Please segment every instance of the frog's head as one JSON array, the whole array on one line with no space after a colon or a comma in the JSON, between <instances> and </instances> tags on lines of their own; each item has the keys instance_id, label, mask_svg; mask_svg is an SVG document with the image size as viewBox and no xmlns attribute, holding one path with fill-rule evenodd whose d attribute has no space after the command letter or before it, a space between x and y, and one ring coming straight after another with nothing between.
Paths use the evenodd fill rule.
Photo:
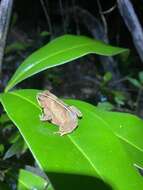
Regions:
<instances>
[{"instance_id":1,"label":"frog's head","mask_svg":"<svg viewBox=\"0 0 143 190\"><path fill-rule=\"evenodd\" d=\"M45 103L47 97L42 93L38 93L36 97L39 104L43 109L45 106L46 101Z\"/></svg>"}]
</instances>

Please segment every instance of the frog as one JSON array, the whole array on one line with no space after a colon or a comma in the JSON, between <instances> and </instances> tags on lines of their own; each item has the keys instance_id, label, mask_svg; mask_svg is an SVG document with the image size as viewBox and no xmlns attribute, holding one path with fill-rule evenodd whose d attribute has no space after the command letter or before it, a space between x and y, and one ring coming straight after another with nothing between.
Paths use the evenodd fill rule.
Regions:
<instances>
[{"instance_id":1,"label":"frog","mask_svg":"<svg viewBox=\"0 0 143 190\"><path fill-rule=\"evenodd\" d=\"M76 107L72 105L69 105L64 102L55 95L48 90L47 90L37 94L37 100L43 111L42 115L40 115L40 120L43 121L47 121L58 126L59 126L59 131L55 132L60 134L60 136L71 133L76 128L78 127L78 119L83 117L81 116L83 116L80 110Z\"/></svg>"}]
</instances>

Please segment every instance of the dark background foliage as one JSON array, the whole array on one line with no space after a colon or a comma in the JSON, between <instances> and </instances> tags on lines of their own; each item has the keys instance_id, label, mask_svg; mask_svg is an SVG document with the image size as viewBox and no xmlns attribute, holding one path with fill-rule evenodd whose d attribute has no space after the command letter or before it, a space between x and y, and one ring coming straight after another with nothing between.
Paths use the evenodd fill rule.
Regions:
<instances>
[{"instance_id":1,"label":"dark background foliage","mask_svg":"<svg viewBox=\"0 0 143 190\"><path fill-rule=\"evenodd\" d=\"M108 43L118 46L126 47L131 50L131 54L128 56L115 58L114 60L110 61L105 58L101 58L94 56L87 56L76 61L71 64L65 65L45 72L22 83L21 87L27 88L31 86L35 88L48 88L59 95L64 96L76 97L82 99L88 100L96 103L105 99L114 102L114 97L110 96L110 91L115 89L118 90L122 89L124 94L125 93L133 89L133 98L136 98L137 92L138 89L134 89L126 83L125 77L129 75L136 78L142 67L142 62L141 62L133 44L131 35L126 26L118 10L116 1L74 1L76 0L68 1L44 1L40 0L32 1L18 1L14 0L14 5L10 30L8 35L7 46L8 46L16 42L21 43L24 47L18 51L11 49L5 57L5 63L3 65L3 74L2 85L5 86L9 78L25 57L54 38L65 33L68 33L86 35L104 41L108 41ZM108 72L111 72L114 83L112 83L112 80L105 86L111 88L108 93L108 89L103 89L100 84L103 80L103 76ZM142 1L133 1L133 5L139 18L142 18ZM46 36L41 35L42 31L50 32L50 34ZM48 19L45 13L43 7L44 6ZM44 4L42 7L42 1ZM106 29L106 35L104 32ZM38 80L40 76L41 80Z\"/></svg>"}]
</instances>

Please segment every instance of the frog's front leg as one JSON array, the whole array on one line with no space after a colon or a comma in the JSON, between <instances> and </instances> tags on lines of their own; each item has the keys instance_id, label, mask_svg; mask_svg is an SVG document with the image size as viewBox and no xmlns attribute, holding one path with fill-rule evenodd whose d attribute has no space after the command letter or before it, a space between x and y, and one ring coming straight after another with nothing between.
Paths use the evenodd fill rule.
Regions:
<instances>
[{"instance_id":1,"label":"frog's front leg","mask_svg":"<svg viewBox=\"0 0 143 190\"><path fill-rule=\"evenodd\" d=\"M52 116L50 111L47 109L43 111L45 112L41 114L43 115L40 115L40 120L43 121L51 121L52 120Z\"/></svg>"},{"instance_id":2,"label":"frog's front leg","mask_svg":"<svg viewBox=\"0 0 143 190\"><path fill-rule=\"evenodd\" d=\"M70 109L77 114L78 117L82 117L82 115L81 111L74 106L70 106Z\"/></svg>"}]
</instances>

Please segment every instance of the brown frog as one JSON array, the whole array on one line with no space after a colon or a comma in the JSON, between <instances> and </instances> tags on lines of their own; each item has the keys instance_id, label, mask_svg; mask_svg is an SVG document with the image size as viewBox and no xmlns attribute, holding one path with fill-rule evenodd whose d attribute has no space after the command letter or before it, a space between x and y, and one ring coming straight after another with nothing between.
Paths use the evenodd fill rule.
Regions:
<instances>
[{"instance_id":1,"label":"brown frog","mask_svg":"<svg viewBox=\"0 0 143 190\"><path fill-rule=\"evenodd\" d=\"M82 117L82 113L74 106L70 106L66 104L61 100L49 91L48 90L41 93L38 93L37 98L38 101L40 105L43 109L43 114L40 116L40 120L45 121L49 121L54 124L60 127L58 133L60 133L61 136L65 134L71 133L78 125L78 117L80 118Z\"/></svg>"}]
</instances>

